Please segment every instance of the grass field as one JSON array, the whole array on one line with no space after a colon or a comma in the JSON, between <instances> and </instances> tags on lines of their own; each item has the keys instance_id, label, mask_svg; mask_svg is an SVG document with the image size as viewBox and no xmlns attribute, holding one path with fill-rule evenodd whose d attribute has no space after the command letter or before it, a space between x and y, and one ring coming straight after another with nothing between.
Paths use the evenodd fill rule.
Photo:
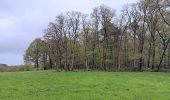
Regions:
<instances>
[{"instance_id":1,"label":"grass field","mask_svg":"<svg viewBox=\"0 0 170 100\"><path fill-rule=\"evenodd\" d=\"M35 71L31 72L10 72L0 73L0 100L170 100L170 73L152 73L146 72L142 73L132 72L133 73L127 72L69 72L43 71Z\"/></svg>"}]
</instances>

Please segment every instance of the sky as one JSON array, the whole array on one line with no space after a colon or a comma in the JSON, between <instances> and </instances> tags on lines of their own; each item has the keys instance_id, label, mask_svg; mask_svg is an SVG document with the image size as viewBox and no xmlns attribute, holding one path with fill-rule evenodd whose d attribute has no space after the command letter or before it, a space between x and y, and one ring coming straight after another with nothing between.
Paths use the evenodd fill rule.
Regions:
<instances>
[{"instance_id":1,"label":"sky","mask_svg":"<svg viewBox=\"0 0 170 100\"><path fill-rule=\"evenodd\" d=\"M112 8L113 9L115 9L118 15L120 11L125 4L128 4L136 2L138 0L0 0L0 63L2 63L10 65L16 65L23 64L23 55L25 51L31 42L36 38L42 37L43 35L43 30L48 27L48 23L54 21L56 16L61 13L63 13L67 11L79 11L83 13L87 14L91 13L93 8L102 4L103 4Z\"/></svg>"}]
</instances>

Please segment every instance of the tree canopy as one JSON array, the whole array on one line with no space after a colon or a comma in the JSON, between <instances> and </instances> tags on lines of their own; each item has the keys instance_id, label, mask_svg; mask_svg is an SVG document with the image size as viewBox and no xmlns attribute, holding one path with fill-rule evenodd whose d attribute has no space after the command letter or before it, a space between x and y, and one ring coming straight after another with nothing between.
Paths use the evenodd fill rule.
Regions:
<instances>
[{"instance_id":1,"label":"tree canopy","mask_svg":"<svg viewBox=\"0 0 170 100\"><path fill-rule=\"evenodd\" d=\"M35 39L30 45L26 51L24 55L24 59L26 63L33 63L37 68L52 69L70 71L77 69L94 70L117 71L117 70L124 71L155 71L166 70L170 68L170 24L169 20L170 16L170 4L169 0L140 0L139 2L129 5L123 8L120 16L116 17L115 14L115 10L107 6L103 5L94 8L91 14L84 14L80 12L72 11L61 14L57 16L54 22L50 22L48 26L44 31L43 38L39 39Z\"/></svg>"}]
</instances>

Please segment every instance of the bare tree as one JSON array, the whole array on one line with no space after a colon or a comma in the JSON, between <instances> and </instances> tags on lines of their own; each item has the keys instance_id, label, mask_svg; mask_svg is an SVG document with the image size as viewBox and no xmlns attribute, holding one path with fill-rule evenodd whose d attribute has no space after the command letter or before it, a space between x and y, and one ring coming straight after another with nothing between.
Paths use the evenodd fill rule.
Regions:
<instances>
[{"instance_id":1,"label":"bare tree","mask_svg":"<svg viewBox=\"0 0 170 100\"><path fill-rule=\"evenodd\" d=\"M86 70L89 70L88 58L87 54L88 40L88 36L90 32L90 24L87 19L88 16L87 15L83 15L82 18L82 24L84 35L83 33L84 45L84 63Z\"/></svg>"},{"instance_id":2,"label":"bare tree","mask_svg":"<svg viewBox=\"0 0 170 100\"><path fill-rule=\"evenodd\" d=\"M81 13L79 12L68 12L67 14L69 23L70 31L69 32L69 36L71 40L70 39L71 52L71 56L72 54L71 59L71 65L69 70L73 70L75 61L76 52L78 47L77 46L77 42L78 34L80 30Z\"/></svg>"}]
</instances>

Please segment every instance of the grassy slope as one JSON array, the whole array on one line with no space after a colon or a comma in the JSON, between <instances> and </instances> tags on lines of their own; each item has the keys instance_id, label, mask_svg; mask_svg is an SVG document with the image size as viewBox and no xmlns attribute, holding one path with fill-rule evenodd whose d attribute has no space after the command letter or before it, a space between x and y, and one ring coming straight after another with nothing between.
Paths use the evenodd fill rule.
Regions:
<instances>
[{"instance_id":1,"label":"grassy slope","mask_svg":"<svg viewBox=\"0 0 170 100\"><path fill-rule=\"evenodd\" d=\"M66 72L44 71L33 72L20 72L4 73L0 73L0 100L116 100L154 100L170 100L170 73L139 73L117 72L72 72L64 73Z\"/></svg>"}]
</instances>

